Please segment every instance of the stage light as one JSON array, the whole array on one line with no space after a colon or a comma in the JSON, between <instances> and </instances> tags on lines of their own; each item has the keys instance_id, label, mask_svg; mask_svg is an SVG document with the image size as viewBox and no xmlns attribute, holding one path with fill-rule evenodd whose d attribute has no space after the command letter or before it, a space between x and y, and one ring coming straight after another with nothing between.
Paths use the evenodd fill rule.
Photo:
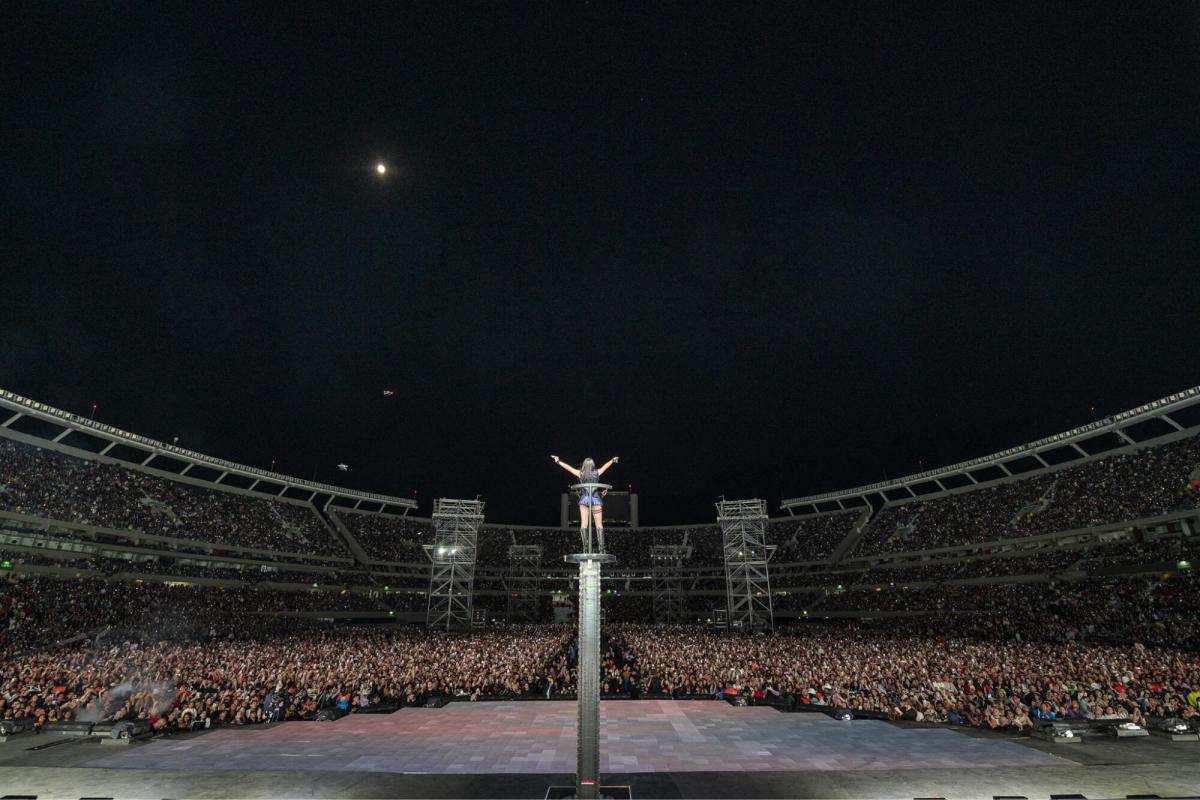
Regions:
<instances>
[{"instance_id":1,"label":"stage light","mask_svg":"<svg viewBox=\"0 0 1200 800\"><path fill-rule=\"evenodd\" d=\"M381 175L385 175L387 172L387 168L385 164L381 162L378 162L375 167L377 174Z\"/></svg>"},{"instance_id":2,"label":"stage light","mask_svg":"<svg viewBox=\"0 0 1200 800\"><path fill-rule=\"evenodd\" d=\"M1176 718L1164 718L1160 719L1151 719L1148 727L1159 732L1175 735L1186 735L1190 733L1190 727L1186 721Z\"/></svg>"}]
</instances>

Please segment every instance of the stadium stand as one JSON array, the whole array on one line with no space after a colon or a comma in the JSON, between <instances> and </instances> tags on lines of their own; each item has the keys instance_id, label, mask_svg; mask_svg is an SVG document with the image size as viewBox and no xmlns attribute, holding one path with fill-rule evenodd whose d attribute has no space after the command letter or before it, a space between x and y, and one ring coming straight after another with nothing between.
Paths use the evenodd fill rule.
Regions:
<instances>
[{"instance_id":1,"label":"stadium stand","mask_svg":"<svg viewBox=\"0 0 1200 800\"><path fill-rule=\"evenodd\" d=\"M433 529L430 520L397 516L330 509L329 513L343 524L372 561L399 563L428 563L423 547L433 541Z\"/></svg>"},{"instance_id":2,"label":"stadium stand","mask_svg":"<svg viewBox=\"0 0 1200 800\"><path fill-rule=\"evenodd\" d=\"M286 552L346 555L345 548L311 506L282 500L275 501L187 484L118 465L76 458L9 439L0 439L0 509L16 513L140 532L154 535Z\"/></svg>"},{"instance_id":3,"label":"stadium stand","mask_svg":"<svg viewBox=\"0 0 1200 800\"><path fill-rule=\"evenodd\" d=\"M1192 436L1174 442L1112 455L1037 476L1016 479L985 488L969 489L930 500L915 500L885 507L876 514L855 550L856 555L917 550L1029 536L1151 517L1182 509L1195 509L1200 495L1188 489L1191 474L1200 466L1200 438Z\"/></svg>"}]
</instances>

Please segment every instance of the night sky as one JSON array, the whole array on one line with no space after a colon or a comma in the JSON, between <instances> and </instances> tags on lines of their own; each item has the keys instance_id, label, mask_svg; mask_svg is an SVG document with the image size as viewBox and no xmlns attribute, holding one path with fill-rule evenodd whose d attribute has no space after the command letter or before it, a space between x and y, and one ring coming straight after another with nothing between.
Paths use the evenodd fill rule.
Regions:
<instances>
[{"instance_id":1,"label":"night sky","mask_svg":"<svg viewBox=\"0 0 1200 800\"><path fill-rule=\"evenodd\" d=\"M384 3L193 4L6 2L0 10L0 259L0 386L97 419L221 457L372 491L420 497L483 495L493 522L555 523L565 477L548 458L622 457L609 479L640 492L643 524L711 521L716 496L783 498L872 482L1004 448L1197 384L1200 189L1200 3L828 4Z\"/></svg>"}]
</instances>

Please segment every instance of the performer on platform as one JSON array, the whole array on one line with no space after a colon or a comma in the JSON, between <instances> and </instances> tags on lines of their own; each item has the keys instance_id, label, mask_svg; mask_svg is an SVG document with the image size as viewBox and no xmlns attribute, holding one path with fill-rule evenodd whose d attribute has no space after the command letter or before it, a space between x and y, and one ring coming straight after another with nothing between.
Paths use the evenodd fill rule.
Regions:
<instances>
[{"instance_id":1,"label":"performer on platform","mask_svg":"<svg viewBox=\"0 0 1200 800\"><path fill-rule=\"evenodd\" d=\"M587 547L588 515L590 511L595 527L599 552L604 552L603 521L602 509L603 505L602 495L598 492L589 490L579 490L580 520L580 529L583 546ZM597 469L592 458L586 458L580 467L576 468L565 463L556 455L551 455L553 461L578 479L580 483L595 483L612 466L618 462L618 457L614 457Z\"/></svg>"}]
</instances>

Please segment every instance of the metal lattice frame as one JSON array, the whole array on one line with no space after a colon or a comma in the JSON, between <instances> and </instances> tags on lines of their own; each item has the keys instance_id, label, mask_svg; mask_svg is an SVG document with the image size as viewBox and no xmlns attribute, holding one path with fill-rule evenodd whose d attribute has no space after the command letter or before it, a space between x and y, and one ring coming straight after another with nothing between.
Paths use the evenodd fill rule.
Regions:
<instances>
[{"instance_id":1,"label":"metal lattice frame","mask_svg":"<svg viewBox=\"0 0 1200 800\"><path fill-rule=\"evenodd\" d=\"M509 572L505 579L508 593L508 612L507 617L510 622L517 621L532 622L537 621L538 601L541 587L542 573L540 564L543 550L541 545L512 545L508 548Z\"/></svg>"},{"instance_id":2,"label":"metal lattice frame","mask_svg":"<svg viewBox=\"0 0 1200 800\"><path fill-rule=\"evenodd\" d=\"M728 620L730 627L740 630L751 630L774 627L768 563L775 548L766 544L766 529L768 520L765 501L760 499L729 501L723 500L717 503L718 521L722 531L727 591Z\"/></svg>"},{"instance_id":3,"label":"metal lattice frame","mask_svg":"<svg viewBox=\"0 0 1200 800\"><path fill-rule=\"evenodd\" d=\"M690 545L652 545L650 550L653 585L653 611L655 623L675 623L684 621L685 607L685 597L683 571L683 564L691 555L692 549Z\"/></svg>"},{"instance_id":4,"label":"metal lattice frame","mask_svg":"<svg viewBox=\"0 0 1200 800\"><path fill-rule=\"evenodd\" d=\"M426 623L429 629L466 631L472 624L473 587L476 562L478 533L484 522L484 502L477 500L461 500L442 498L436 500L432 517L434 525L434 543L424 547L431 563L430 582Z\"/></svg>"}]
</instances>

